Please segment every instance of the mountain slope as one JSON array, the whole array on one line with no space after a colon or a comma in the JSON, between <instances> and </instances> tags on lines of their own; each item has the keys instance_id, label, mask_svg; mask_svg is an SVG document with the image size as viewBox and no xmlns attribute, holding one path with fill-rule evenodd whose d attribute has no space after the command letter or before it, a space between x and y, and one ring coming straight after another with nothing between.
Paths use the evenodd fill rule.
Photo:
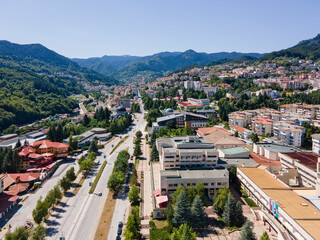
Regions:
<instances>
[{"instance_id":1,"label":"mountain slope","mask_svg":"<svg viewBox=\"0 0 320 240\"><path fill-rule=\"evenodd\" d=\"M317 36L311 39L305 40L300 42L296 45L290 48L272 52L272 53L267 54L261 58L259 59L262 60L271 60L277 57L288 57L306 59L304 58L310 59L315 61L320 60L320 34L317 35Z\"/></svg>"},{"instance_id":2,"label":"mountain slope","mask_svg":"<svg viewBox=\"0 0 320 240\"><path fill-rule=\"evenodd\" d=\"M52 115L59 113L70 113L79 105L76 101L68 97L73 93L78 93L82 91L82 87L77 83L80 81L95 83L102 82L110 84L115 82L113 78L104 76L91 70L81 67L67 58L60 55L50 50L39 44L22 45L11 43L7 41L0 41L0 132L4 134L7 133L15 132L16 127L9 127L13 124L17 125L24 124Z\"/></svg>"},{"instance_id":3,"label":"mountain slope","mask_svg":"<svg viewBox=\"0 0 320 240\"><path fill-rule=\"evenodd\" d=\"M1 62L2 66L9 67L9 68L13 65L18 66L26 70L31 71L38 74L43 74L48 75L59 72L65 75L70 75L71 78L85 80L93 83L97 81L110 85L117 83L113 78L104 76L98 73L88 69L82 67L76 63L65 57L45 47L40 44L28 44L22 45L13 43L6 41L0 41L0 54L2 58L7 58L7 61L5 63ZM10 57L15 63L10 63Z\"/></svg>"},{"instance_id":4,"label":"mountain slope","mask_svg":"<svg viewBox=\"0 0 320 240\"><path fill-rule=\"evenodd\" d=\"M163 52L148 56L143 57L131 56L105 56L101 58L77 59L71 59L84 67L87 67L101 73L101 74L110 75L117 79L127 80L139 77L152 77L159 76L165 73L170 72L192 65L202 65L224 59L232 59L244 56L260 57L264 54L252 53L246 53L230 52L232 53L224 52L214 53L210 54L204 53L199 53L192 50L188 50L184 52Z\"/></svg>"}]
</instances>

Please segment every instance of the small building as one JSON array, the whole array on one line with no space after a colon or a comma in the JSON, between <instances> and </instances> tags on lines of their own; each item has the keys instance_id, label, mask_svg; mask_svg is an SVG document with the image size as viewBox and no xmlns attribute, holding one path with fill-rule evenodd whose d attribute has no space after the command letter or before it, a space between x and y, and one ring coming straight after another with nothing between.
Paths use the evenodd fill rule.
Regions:
<instances>
[{"instance_id":1,"label":"small building","mask_svg":"<svg viewBox=\"0 0 320 240\"><path fill-rule=\"evenodd\" d=\"M197 185L199 183L204 183L206 193L211 200L214 195L219 189L225 187L223 186L229 187L229 179L228 170L224 169L219 169L207 170L201 169L203 170L160 170L160 178L161 194L170 196L179 186L183 185L187 188Z\"/></svg>"},{"instance_id":2,"label":"small building","mask_svg":"<svg viewBox=\"0 0 320 240\"><path fill-rule=\"evenodd\" d=\"M290 146L281 145L272 143L254 143L253 148L253 152L262 156L266 158L271 160L275 160L280 161L280 158L279 153L284 153L299 152L300 150L294 147Z\"/></svg>"},{"instance_id":3,"label":"small building","mask_svg":"<svg viewBox=\"0 0 320 240\"><path fill-rule=\"evenodd\" d=\"M248 159L250 155L249 156L249 151L247 150L243 147L235 147L231 148L224 148L218 149L219 155L220 158L237 159Z\"/></svg>"},{"instance_id":4,"label":"small building","mask_svg":"<svg viewBox=\"0 0 320 240\"><path fill-rule=\"evenodd\" d=\"M117 106L119 107L123 106L121 107L127 108L131 108L131 100L127 98L119 98L117 101Z\"/></svg>"}]
</instances>

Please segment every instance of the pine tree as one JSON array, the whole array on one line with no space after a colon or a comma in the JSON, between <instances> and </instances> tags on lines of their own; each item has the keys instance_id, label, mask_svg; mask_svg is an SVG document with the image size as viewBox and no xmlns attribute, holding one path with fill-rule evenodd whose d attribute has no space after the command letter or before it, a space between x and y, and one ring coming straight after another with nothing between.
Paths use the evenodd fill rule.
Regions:
<instances>
[{"instance_id":1,"label":"pine tree","mask_svg":"<svg viewBox=\"0 0 320 240\"><path fill-rule=\"evenodd\" d=\"M192 204L191 211L191 217L192 215L191 222L193 227L201 227L205 225L206 223L206 215L203 209L203 204L198 194L194 199Z\"/></svg>"},{"instance_id":2,"label":"pine tree","mask_svg":"<svg viewBox=\"0 0 320 240\"><path fill-rule=\"evenodd\" d=\"M270 240L269 236L268 236L267 232L264 232L260 238L260 240Z\"/></svg>"},{"instance_id":3,"label":"pine tree","mask_svg":"<svg viewBox=\"0 0 320 240\"><path fill-rule=\"evenodd\" d=\"M215 211L218 215L221 215L223 213L225 204L226 204L228 197L228 193L229 195L230 191L225 185L224 188L220 188L218 192L214 197L214 200L213 207Z\"/></svg>"},{"instance_id":4,"label":"pine tree","mask_svg":"<svg viewBox=\"0 0 320 240\"><path fill-rule=\"evenodd\" d=\"M87 127L90 123L90 119L91 120L85 113L83 120L82 119L82 124Z\"/></svg>"},{"instance_id":5,"label":"pine tree","mask_svg":"<svg viewBox=\"0 0 320 240\"><path fill-rule=\"evenodd\" d=\"M196 240L196 233L191 229L193 228L189 227L187 223L183 223L185 224L180 225L180 227L175 229L171 235L171 240Z\"/></svg>"},{"instance_id":6,"label":"pine tree","mask_svg":"<svg viewBox=\"0 0 320 240\"><path fill-rule=\"evenodd\" d=\"M14 148L15 149L17 149L22 146L19 138Z\"/></svg>"},{"instance_id":7,"label":"pine tree","mask_svg":"<svg viewBox=\"0 0 320 240\"><path fill-rule=\"evenodd\" d=\"M203 204L205 203L205 192L204 183L202 182L198 182L200 183L197 183L196 187L197 195L199 195L200 199L201 199Z\"/></svg>"},{"instance_id":8,"label":"pine tree","mask_svg":"<svg viewBox=\"0 0 320 240\"><path fill-rule=\"evenodd\" d=\"M245 220L245 218L243 214L242 205L240 201L239 200L236 204L236 211L235 226L240 227L244 224Z\"/></svg>"},{"instance_id":9,"label":"pine tree","mask_svg":"<svg viewBox=\"0 0 320 240\"><path fill-rule=\"evenodd\" d=\"M156 147L156 146L155 142L152 147L152 150L150 156L150 160L153 161L159 160L159 153Z\"/></svg>"},{"instance_id":10,"label":"pine tree","mask_svg":"<svg viewBox=\"0 0 320 240\"><path fill-rule=\"evenodd\" d=\"M175 204L174 214L172 219L173 225L177 227L184 223L188 223L190 220L191 214L190 210L189 203L185 190L182 190L179 195Z\"/></svg>"},{"instance_id":11,"label":"pine tree","mask_svg":"<svg viewBox=\"0 0 320 240\"><path fill-rule=\"evenodd\" d=\"M98 147L96 141L97 140L92 140L88 150L90 154L92 152L93 152L97 153L98 151Z\"/></svg>"},{"instance_id":12,"label":"pine tree","mask_svg":"<svg viewBox=\"0 0 320 240\"><path fill-rule=\"evenodd\" d=\"M256 240L255 234L253 233L252 228L252 223L250 221L246 221L246 223L244 225L240 234L240 236L238 240Z\"/></svg>"},{"instance_id":13,"label":"pine tree","mask_svg":"<svg viewBox=\"0 0 320 240\"><path fill-rule=\"evenodd\" d=\"M14 150L13 152L12 159L12 168L14 172L17 172L18 170L18 168L20 164L20 157L17 151L18 150Z\"/></svg>"},{"instance_id":14,"label":"pine tree","mask_svg":"<svg viewBox=\"0 0 320 240\"><path fill-rule=\"evenodd\" d=\"M225 205L223 215L222 213L222 218L225 224L230 227L235 225L237 215L236 214L236 203L231 193L229 193L228 196L227 201Z\"/></svg>"}]
</instances>

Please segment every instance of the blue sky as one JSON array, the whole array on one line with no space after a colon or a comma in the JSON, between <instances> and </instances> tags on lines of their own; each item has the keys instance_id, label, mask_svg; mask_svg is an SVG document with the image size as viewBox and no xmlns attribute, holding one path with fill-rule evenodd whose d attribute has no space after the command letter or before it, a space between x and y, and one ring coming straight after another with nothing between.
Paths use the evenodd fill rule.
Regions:
<instances>
[{"instance_id":1,"label":"blue sky","mask_svg":"<svg viewBox=\"0 0 320 240\"><path fill-rule=\"evenodd\" d=\"M137 55L142 56L164 51L184 51L190 49L203 52L235 51L244 52L268 52L289 47L302 40L314 37L320 32L320 16L318 12L320 8L320 1L282 0L270 0L266 1L248 0L163 0L159 1L151 0L10 0L0 2L0 39L18 43L40 43L53 50L68 57L88 57L108 55Z\"/></svg>"}]
</instances>

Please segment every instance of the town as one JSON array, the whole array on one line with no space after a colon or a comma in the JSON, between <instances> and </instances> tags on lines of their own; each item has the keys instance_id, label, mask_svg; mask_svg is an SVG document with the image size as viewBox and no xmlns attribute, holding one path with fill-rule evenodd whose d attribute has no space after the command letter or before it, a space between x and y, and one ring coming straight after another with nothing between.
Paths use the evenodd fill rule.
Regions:
<instances>
[{"instance_id":1,"label":"town","mask_svg":"<svg viewBox=\"0 0 320 240\"><path fill-rule=\"evenodd\" d=\"M9 27L0 27L7 40L0 41L0 239L11 240L239 240L320 240L320 34L315 32L319 18L319 3L278 2L274 4L263 2L249 4L236 1L221 2L201 1L196 3L158 2L85 2L52 3L36 0L27 3L18 0L19 4L10 2L3 3L0 19ZM288 21L293 15L300 15L299 22Z\"/></svg>"}]
</instances>

